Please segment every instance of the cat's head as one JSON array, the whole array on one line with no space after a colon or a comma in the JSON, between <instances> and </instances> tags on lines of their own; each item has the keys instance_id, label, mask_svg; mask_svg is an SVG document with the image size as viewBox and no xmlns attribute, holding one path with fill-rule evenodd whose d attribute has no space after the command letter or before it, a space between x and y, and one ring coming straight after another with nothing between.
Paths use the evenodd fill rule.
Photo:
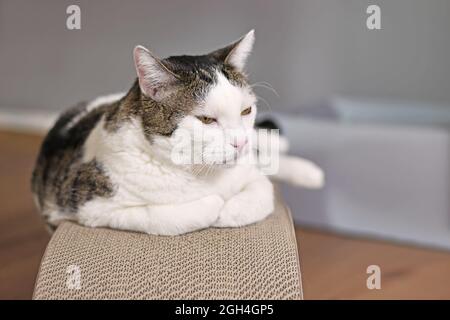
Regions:
<instances>
[{"instance_id":1,"label":"cat's head","mask_svg":"<svg viewBox=\"0 0 450 320\"><path fill-rule=\"evenodd\" d=\"M144 130L155 135L154 143L158 143L165 152L174 152L170 149L176 144L187 152L192 152L193 159L204 164L220 164L232 162L248 151L256 114L256 98L244 72L245 64L254 44L254 31L252 30L236 42L205 55L193 56L185 55L159 59L143 46L137 46L133 52L141 96L142 111L141 116ZM186 140L188 134L190 141Z\"/></svg>"}]
</instances>

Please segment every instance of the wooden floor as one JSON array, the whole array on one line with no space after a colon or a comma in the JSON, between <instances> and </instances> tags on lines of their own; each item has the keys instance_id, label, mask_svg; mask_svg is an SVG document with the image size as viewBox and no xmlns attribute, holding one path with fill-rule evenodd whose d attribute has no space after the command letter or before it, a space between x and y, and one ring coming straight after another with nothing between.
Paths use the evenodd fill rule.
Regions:
<instances>
[{"instance_id":1,"label":"wooden floor","mask_svg":"<svg viewBox=\"0 0 450 320\"><path fill-rule=\"evenodd\" d=\"M306 299L450 299L450 253L394 245L386 243L343 237L296 227L303 275L303 285ZM34 208L29 189L29 183L32 167L41 141L40 137L0 132L0 299L30 299L39 264L49 238ZM373 264L381 266L381 290L368 290L366 286L366 267Z\"/></svg>"}]
</instances>

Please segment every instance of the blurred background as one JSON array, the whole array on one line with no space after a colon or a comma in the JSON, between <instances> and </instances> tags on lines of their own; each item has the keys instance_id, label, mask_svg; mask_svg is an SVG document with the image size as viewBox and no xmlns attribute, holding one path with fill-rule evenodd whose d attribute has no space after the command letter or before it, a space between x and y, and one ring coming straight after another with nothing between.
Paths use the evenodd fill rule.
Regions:
<instances>
[{"instance_id":1,"label":"blurred background","mask_svg":"<svg viewBox=\"0 0 450 320\"><path fill-rule=\"evenodd\" d=\"M135 79L132 57L133 46L142 44L161 57L180 54L202 54L232 42L251 29L256 31L255 47L247 68L251 81L274 89L256 88L261 114L275 118L291 141L292 152L315 161L325 169L327 186L321 191L308 191L283 187L283 193L292 210L297 227L306 298L450 298L450 275L444 274L450 267L450 136L450 36L450 0L299 0L295 1L241 0L145 1L141 0L49 1L0 0L0 298L30 298L40 258L49 238L32 204L28 185L33 164L43 135L59 112L79 102L104 94L127 90ZM382 290L368 290L365 285L366 267L372 264L379 264L385 277ZM81 30L68 30L66 8L74 3L81 8ZM381 30L369 30L366 25L368 6L373 4L381 7Z\"/></svg>"}]
</instances>

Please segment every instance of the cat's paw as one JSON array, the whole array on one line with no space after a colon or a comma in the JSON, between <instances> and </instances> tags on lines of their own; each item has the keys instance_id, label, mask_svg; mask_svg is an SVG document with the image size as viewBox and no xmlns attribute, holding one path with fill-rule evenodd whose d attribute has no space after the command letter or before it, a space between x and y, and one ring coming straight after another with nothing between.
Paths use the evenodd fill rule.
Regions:
<instances>
[{"instance_id":1,"label":"cat's paw","mask_svg":"<svg viewBox=\"0 0 450 320\"><path fill-rule=\"evenodd\" d=\"M231 227L239 227L255 223L262 220L270 214L273 210L273 204L260 207L251 201L247 201L243 198L239 197L235 197L228 200L225 204L221 211L217 220L212 226L220 228Z\"/></svg>"},{"instance_id":2,"label":"cat's paw","mask_svg":"<svg viewBox=\"0 0 450 320\"><path fill-rule=\"evenodd\" d=\"M242 207L246 205L242 201L238 201L232 197L231 199L227 201L219 214L218 218L213 225L213 227L217 227L221 228L228 227L238 227L244 225L239 217L242 211Z\"/></svg>"},{"instance_id":3,"label":"cat's paw","mask_svg":"<svg viewBox=\"0 0 450 320\"><path fill-rule=\"evenodd\" d=\"M198 208L210 214L207 215L211 218L211 222L214 222L218 217L220 212L223 208L225 203L224 199L218 195L211 195L203 198L199 200L200 208Z\"/></svg>"},{"instance_id":4,"label":"cat's paw","mask_svg":"<svg viewBox=\"0 0 450 320\"><path fill-rule=\"evenodd\" d=\"M148 218L148 222L145 226L144 233L171 236L179 235L207 228L211 226L218 218L221 210L224 206L225 202L219 195L210 195L190 202L167 206L162 210L158 212L158 208L153 208L153 214L151 213Z\"/></svg>"}]
</instances>

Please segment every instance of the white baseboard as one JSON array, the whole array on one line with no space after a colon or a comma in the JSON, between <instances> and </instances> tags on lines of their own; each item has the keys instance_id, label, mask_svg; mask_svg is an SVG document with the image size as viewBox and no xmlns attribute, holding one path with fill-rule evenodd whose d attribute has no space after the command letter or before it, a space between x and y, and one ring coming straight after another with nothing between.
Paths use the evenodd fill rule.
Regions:
<instances>
[{"instance_id":1,"label":"white baseboard","mask_svg":"<svg viewBox=\"0 0 450 320\"><path fill-rule=\"evenodd\" d=\"M52 111L44 111L16 110L5 108L0 108L0 130L11 131L22 133L39 134L45 134L50 128L56 120L58 116L58 112Z\"/></svg>"}]
</instances>

